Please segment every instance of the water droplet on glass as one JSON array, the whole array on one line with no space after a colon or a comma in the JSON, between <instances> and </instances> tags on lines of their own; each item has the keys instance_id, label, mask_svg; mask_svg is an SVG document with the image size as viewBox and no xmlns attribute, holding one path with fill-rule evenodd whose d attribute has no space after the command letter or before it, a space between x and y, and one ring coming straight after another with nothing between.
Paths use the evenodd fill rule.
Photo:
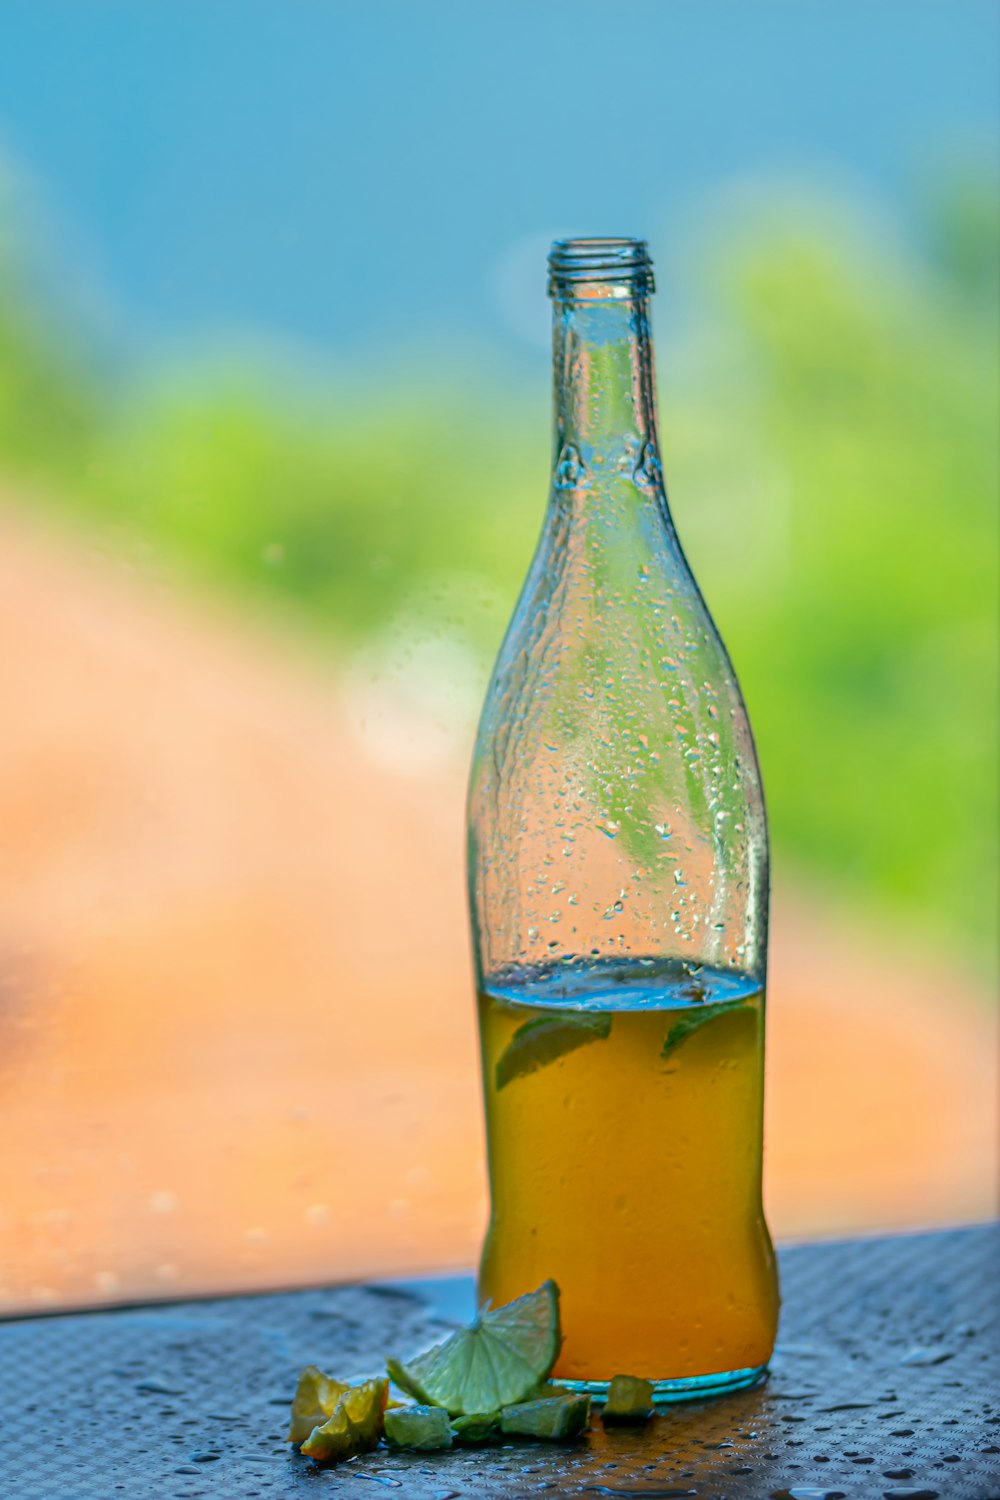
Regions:
<instances>
[{"instance_id":1,"label":"water droplet on glass","mask_svg":"<svg viewBox=\"0 0 1000 1500\"><path fill-rule=\"evenodd\" d=\"M659 480L661 469L658 455L655 446L647 441L642 447L639 457L639 461L633 472L633 480L640 488L647 489L654 488Z\"/></svg>"},{"instance_id":2,"label":"water droplet on glass","mask_svg":"<svg viewBox=\"0 0 1000 1500\"><path fill-rule=\"evenodd\" d=\"M555 487L559 489L572 488L582 483L586 475L586 470L578 449L571 443L565 443L561 450L555 472Z\"/></svg>"}]
</instances>

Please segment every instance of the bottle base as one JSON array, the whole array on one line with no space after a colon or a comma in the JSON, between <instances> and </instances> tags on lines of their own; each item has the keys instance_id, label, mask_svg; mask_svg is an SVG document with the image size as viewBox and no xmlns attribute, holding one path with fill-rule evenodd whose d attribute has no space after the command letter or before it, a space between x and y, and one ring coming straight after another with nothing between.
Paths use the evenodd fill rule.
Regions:
<instances>
[{"instance_id":1,"label":"bottle base","mask_svg":"<svg viewBox=\"0 0 1000 1500\"><path fill-rule=\"evenodd\" d=\"M766 1363L759 1366L695 1376L654 1381L653 1401L656 1406L692 1400L709 1398L758 1385L767 1377L769 1367ZM567 1379L556 1376L552 1379L559 1385L576 1392L589 1395L599 1404L606 1399L609 1386L608 1381L586 1381Z\"/></svg>"}]
</instances>

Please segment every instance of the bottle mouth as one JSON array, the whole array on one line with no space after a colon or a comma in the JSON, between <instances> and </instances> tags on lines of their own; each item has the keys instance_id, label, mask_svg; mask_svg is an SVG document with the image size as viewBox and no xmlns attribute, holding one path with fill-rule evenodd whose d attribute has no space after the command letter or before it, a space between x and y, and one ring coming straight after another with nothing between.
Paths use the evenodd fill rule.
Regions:
<instances>
[{"instance_id":1,"label":"bottle mouth","mask_svg":"<svg viewBox=\"0 0 1000 1500\"><path fill-rule=\"evenodd\" d=\"M655 290L651 258L646 241L632 238L574 238L554 242L548 258L549 270L548 292L551 297L572 299L646 296Z\"/></svg>"}]
</instances>

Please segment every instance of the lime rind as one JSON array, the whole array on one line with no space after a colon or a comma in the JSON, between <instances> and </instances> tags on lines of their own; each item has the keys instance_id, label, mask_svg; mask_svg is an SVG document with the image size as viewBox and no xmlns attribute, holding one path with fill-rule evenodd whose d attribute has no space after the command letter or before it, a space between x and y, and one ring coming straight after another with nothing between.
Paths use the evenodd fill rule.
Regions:
<instances>
[{"instance_id":1,"label":"lime rind","mask_svg":"<svg viewBox=\"0 0 1000 1500\"><path fill-rule=\"evenodd\" d=\"M386 1363L388 1374L394 1384L418 1403L425 1405L441 1405L434 1401L420 1383L412 1370L391 1356L387 1356Z\"/></svg>"},{"instance_id":2,"label":"lime rind","mask_svg":"<svg viewBox=\"0 0 1000 1500\"><path fill-rule=\"evenodd\" d=\"M609 1037L612 1017L608 1014L578 1014L563 1012L530 1020L517 1029L496 1063L495 1084L498 1091L517 1078L531 1073L586 1045Z\"/></svg>"},{"instance_id":3,"label":"lime rind","mask_svg":"<svg viewBox=\"0 0 1000 1500\"><path fill-rule=\"evenodd\" d=\"M744 999L738 999L707 1007L703 1010L693 1010L674 1023L669 1029L660 1055L662 1060L668 1059L684 1041L707 1024L727 1014L740 1010L747 1014L751 1014Z\"/></svg>"},{"instance_id":4,"label":"lime rind","mask_svg":"<svg viewBox=\"0 0 1000 1500\"><path fill-rule=\"evenodd\" d=\"M575 1437L590 1425L590 1395L574 1393L515 1404L505 1407L501 1413L501 1428L504 1434L530 1437L542 1440L557 1441Z\"/></svg>"},{"instance_id":5,"label":"lime rind","mask_svg":"<svg viewBox=\"0 0 1000 1500\"><path fill-rule=\"evenodd\" d=\"M363 1451L357 1435L353 1430L346 1413L342 1407L338 1407L326 1423L316 1426L301 1446L300 1452L318 1462L329 1462L345 1460Z\"/></svg>"},{"instance_id":6,"label":"lime rind","mask_svg":"<svg viewBox=\"0 0 1000 1500\"><path fill-rule=\"evenodd\" d=\"M378 1378L344 1390L328 1420L314 1428L299 1449L303 1454L320 1462L342 1461L376 1449L382 1435L385 1409L388 1393L388 1381L384 1378Z\"/></svg>"},{"instance_id":7,"label":"lime rind","mask_svg":"<svg viewBox=\"0 0 1000 1500\"><path fill-rule=\"evenodd\" d=\"M470 1328L460 1330L407 1364L391 1358L386 1362L392 1381L422 1404L444 1407L452 1417L490 1413L521 1401L549 1376L561 1345L558 1287L550 1280L534 1291L502 1307L482 1313Z\"/></svg>"},{"instance_id":8,"label":"lime rind","mask_svg":"<svg viewBox=\"0 0 1000 1500\"><path fill-rule=\"evenodd\" d=\"M334 1380L313 1364L302 1370L292 1404L290 1426L287 1441L298 1444L306 1440L314 1428L326 1422L332 1415L339 1399L349 1389L348 1384Z\"/></svg>"}]
</instances>

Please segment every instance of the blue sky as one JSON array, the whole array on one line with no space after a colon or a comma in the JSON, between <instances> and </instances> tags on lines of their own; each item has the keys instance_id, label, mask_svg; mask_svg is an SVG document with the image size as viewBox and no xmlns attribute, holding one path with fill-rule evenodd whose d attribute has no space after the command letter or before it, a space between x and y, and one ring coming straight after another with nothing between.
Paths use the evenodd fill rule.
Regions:
<instances>
[{"instance_id":1,"label":"blue sky","mask_svg":"<svg viewBox=\"0 0 1000 1500\"><path fill-rule=\"evenodd\" d=\"M555 232L646 233L661 260L701 206L734 182L774 178L845 185L905 218L928 171L943 170L957 152L997 151L1000 8L988 0L516 0L477 5L437 0L7 0L0 60L0 150L45 221L58 264L82 268L80 277L140 344L156 346L250 331L337 351L467 336L515 348L524 276L543 278L544 241Z\"/></svg>"}]
</instances>

